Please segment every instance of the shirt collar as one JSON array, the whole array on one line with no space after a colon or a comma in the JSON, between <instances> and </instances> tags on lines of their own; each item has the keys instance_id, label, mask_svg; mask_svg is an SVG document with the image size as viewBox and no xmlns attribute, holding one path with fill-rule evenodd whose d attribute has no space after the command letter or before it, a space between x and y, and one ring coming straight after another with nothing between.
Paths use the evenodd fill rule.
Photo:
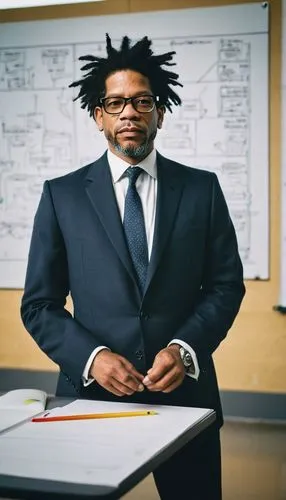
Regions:
<instances>
[{"instance_id":1,"label":"shirt collar","mask_svg":"<svg viewBox=\"0 0 286 500\"><path fill-rule=\"evenodd\" d=\"M130 164L116 155L108 149L107 156L111 172L113 183L115 183L119 181ZM139 166L152 177L157 180L156 150L154 148L148 156L141 161L135 166Z\"/></svg>"}]
</instances>

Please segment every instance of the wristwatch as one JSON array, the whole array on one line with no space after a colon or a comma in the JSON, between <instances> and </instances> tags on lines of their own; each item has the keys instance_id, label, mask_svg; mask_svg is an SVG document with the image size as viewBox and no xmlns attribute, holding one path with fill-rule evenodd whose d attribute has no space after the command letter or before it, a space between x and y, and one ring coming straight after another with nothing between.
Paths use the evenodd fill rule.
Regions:
<instances>
[{"instance_id":1,"label":"wristwatch","mask_svg":"<svg viewBox=\"0 0 286 500\"><path fill-rule=\"evenodd\" d=\"M185 368L185 372L190 374L194 374L195 372L195 368L192 357L188 350L181 346L179 350L180 356L182 361Z\"/></svg>"}]
</instances>

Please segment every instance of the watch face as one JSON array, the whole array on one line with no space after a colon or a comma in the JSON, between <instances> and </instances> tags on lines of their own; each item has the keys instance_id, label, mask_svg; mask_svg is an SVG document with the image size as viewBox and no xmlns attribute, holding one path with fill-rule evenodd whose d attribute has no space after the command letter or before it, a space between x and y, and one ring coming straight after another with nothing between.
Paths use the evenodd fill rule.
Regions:
<instances>
[{"instance_id":1,"label":"watch face","mask_svg":"<svg viewBox=\"0 0 286 500\"><path fill-rule=\"evenodd\" d=\"M187 350L182 347L180 349L180 355L186 372L189 373L194 374L195 372L195 368L193 362L192 356L191 355Z\"/></svg>"},{"instance_id":2,"label":"watch face","mask_svg":"<svg viewBox=\"0 0 286 500\"><path fill-rule=\"evenodd\" d=\"M192 355L191 357L190 353L185 353L184 360L186 366L190 366L192 363Z\"/></svg>"},{"instance_id":3,"label":"watch face","mask_svg":"<svg viewBox=\"0 0 286 500\"><path fill-rule=\"evenodd\" d=\"M185 367L187 367L191 366L193 362L191 354L182 347L181 346L180 351L181 358Z\"/></svg>"}]
</instances>

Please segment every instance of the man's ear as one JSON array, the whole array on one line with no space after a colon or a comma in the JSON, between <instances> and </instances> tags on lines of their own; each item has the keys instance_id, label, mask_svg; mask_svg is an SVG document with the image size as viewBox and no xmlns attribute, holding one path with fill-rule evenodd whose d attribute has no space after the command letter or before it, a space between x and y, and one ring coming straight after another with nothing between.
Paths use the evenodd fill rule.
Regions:
<instances>
[{"instance_id":1,"label":"man's ear","mask_svg":"<svg viewBox=\"0 0 286 500\"><path fill-rule=\"evenodd\" d=\"M103 117L102 108L98 106L96 107L95 107L93 116L96 123L98 127L99 131L103 131Z\"/></svg>"},{"instance_id":2,"label":"man's ear","mask_svg":"<svg viewBox=\"0 0 286 500\"><path fill-rule=\"evenodd\" d=\"M163 120L164 120L165 108L164 106L159 106L157 109L158 117L157 128L160 129L162 128Z\"/></svg>"}]
</instances>

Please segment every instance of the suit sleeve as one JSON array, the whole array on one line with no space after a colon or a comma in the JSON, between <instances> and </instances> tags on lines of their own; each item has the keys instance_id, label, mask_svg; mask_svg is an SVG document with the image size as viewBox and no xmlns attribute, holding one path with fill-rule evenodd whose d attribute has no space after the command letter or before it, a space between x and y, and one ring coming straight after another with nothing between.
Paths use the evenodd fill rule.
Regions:
<instances>
[{"instance_id":1,"label":"suit sleeve","mask_svg":"<svg viewBox=\"0 0 286 500\"><path fill-rule=\"evenodd\" d=\"M69 312L65 309L66 299L69 292L69 275L65 243L56 216L51 196L49 182L45 182L42 196L35 217L29 254L24 293L21 306L21 314L24 325L39 346L60 368L75 388L79 388L83 371L88 358L93 349L98 346L95 337L75 320Z\"/></svg>"},{"instance_id":2,"label":"suit sleeve","mask_svg":"<svg viewBox=\"0 0 286 500\"><path fill-rule=\"evenodd\" d=\"M191 315L174 336L190 344L198 357L199 363L205 357L209 357L225 337L233 322L239 310L245 291L243 280L243 270L238 250L236 234L230 217L225 199L216 176L213 175L212 193L209 214L209 227L206 245L203 279L196 304Z\"/></svg>"}]
</instances>

